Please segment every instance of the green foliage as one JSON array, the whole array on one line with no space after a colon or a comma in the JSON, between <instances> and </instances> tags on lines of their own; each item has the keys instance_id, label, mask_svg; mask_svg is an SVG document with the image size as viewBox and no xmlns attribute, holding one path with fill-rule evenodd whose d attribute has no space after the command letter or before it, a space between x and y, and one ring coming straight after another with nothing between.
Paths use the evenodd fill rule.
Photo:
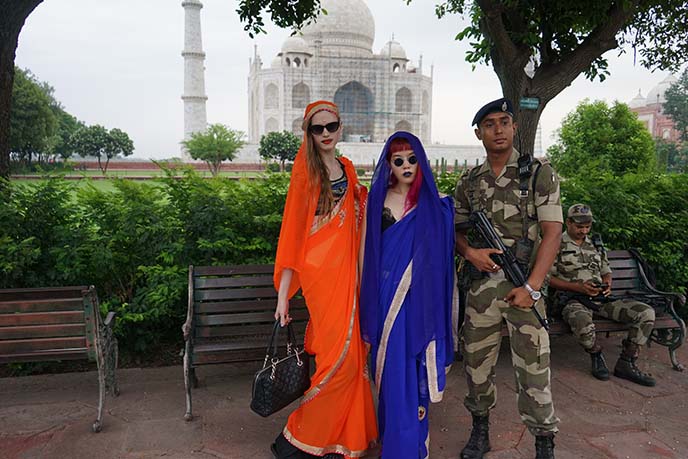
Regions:
<instances>
[{"instance_id":1,"label":"green foliage","mask_svg":"<svg viewBox=\"0 0 688 459\"><path fill-rule=\"evenodd\" d=\"M619 177L607 172L597 174L580 175L561 182L563 208L579 202L591 204L595 217L593 232L600 232L609 249L637 248L654 268L657 274L659 289L685 292L688 285L688 174L629 174Z\"/></svg>"},{"instance_id":2,"label":"green foliage","mask_svg":"<svg viewBox=\"0 0 688 459\"><path fill-rule=\"evenodd\" d=\"M496 59L495 64L499 65L510 57L501 53L508 48L496 43L503 37L496 37L490 27L486 27L486 17L501 18L501 24L515 50L528 56L537 56L537 60L547 67L563 63L571 63L577 67L581 62L573 63L571 57L577 54L591 63L582 70L587 78L604 80L609 73L607 60L603 56L605 44L595 43L584 44L602 35L615 39L609 49L631 45L642 57L641 64L648 68L675 69L685 62L688 54L688 42L684 39L688 29L685 18L688 13L688 4L682 0L656 0L644 2L623 2L587 0L573 2L565 0L552 0L545 2L534 2L527 0L517 0L505 2L476 2L465 0L444 0L436 4L435 13L441 18L449 14L458 14L468 18L471 23L457 34L456 40L469 40L471 48L466 55L466 60L472 64L483 63L488 64Z\"/></svg>"},{"instance_id":3,"label":"green foliage","mask_svg":"<svg viewBox=\"0 0 688 459\"><path fill-rule=\"evenodd\" d=\"M655 144L658 166L660 171L675 172L688 172L688 143L677 143L660 139L656 139Z\"/></svg>"},{"instance_id":4,"label":"green foliage","mask_svg":"<svg viewBox=\"0 0 688 459\"><path fill-rule=\"evenodd\" d=\"M287 131L278 132L274 131L264 135L261 137L258 151L261 157L267 160L273 159L279 161L281 166L281 171L285 170L285 162L294 160L301 144L301 139L291 132Z\"/></svg>"},{"instance_id":5,"label":"green foliage","mask_svg":"<svg viewBox=\"0 0 688 459\"><path fill-rule=\"evenodd\" d=\"M463 172L462 170L459 170L455 172L443 172L439 174L435 174L435 179L437 187L439 192L452 196L454 196L456 185L459 179Z\"/></svg>"},{"instance_id":6,"label":"green foliage","mask_svg":"<svg viewBox=\"0 0 688 459\"><path fill-rule=\"evenodd\" d=\"M155 185L123 180L115 181L114 192L102 191L93 186L79 190L70 182L54 177L28 185L11 183L0 204L0 288L93 284L97 287L103 310L115 310L118 314L116 332L123 352L129 357L145 352L160 341L180 340L180 327L186 313L187 274L189 265L260 263L271 263L274 259L289 178L288 174L273 174L261 180L241 181L218 179L206 180L190 169L183 170L183 179L173 178L178 171L169 169L162 182Z\"/></svg>"},{"instance_id":7,"label":"green foliage","mask_svg":"<svg viewBox=\"0 0 688 459\"><path fill-rule=\"evenodd\" d=\"M590 102L585 100L563 120L559 133L559 142L548 149L548 155L559 174L567 178L579 175L587 175L597 170L609 171L614 175L619 176L629 172L651 172L655 170L655 148L651 135L627 105L617 102L610 107L603 101Z\"/></svg>"},{"instance_id":8,"label":"green foliage","mask_svg":"<svg viewBox=\"0 0 688 459\"><path fill-rule=\"evenodd\" d=\"M320 0L281 1L279 0L240 0L239 6L236 11L239 15L241 21L246 23L244 30L248 32L249 36L252 38L261 33L266 33L262 16L264 10L270 14L271 19L278 27L285 28L298 28L311 22L321 10Z\"/></svg>"},{"instance_id":9,"label":"green foliage","mask_svg":"<svg viewBox=\"0 0 688 459\"><path fill-rule=\"evenodd\" d=\"M666 101L663 105L663 109L664 113L671 117L675 124L676 129L680 132L681 138L684 142L688 142L688 68L682 74L677 82L673 84L666 90L665 95Z\"/></svg>"},{"instance_id":10,"label":"green foliage","mask_svg":"<svg viewBox=\"0 0 688 459\"><path fill-rule=\"evenodd\" d=\"M245 143L242 139L246 136L242 131L234 130L222 124L211 124L205 131L193 133L190 139L181 142L188 151L193 159L205 161L208 165L213 176L217 176L222 162L226 160L233 160L237 152Z\"/></svg>"},{"instance_id":11,"label":"green foliage","mask_svg":"<svg viewBox=\"0 0 688 459\"><path fill-rule=\"evenodd\" d=\"M10 149L20 160L31 161L32 156L48 152L51 145L51 140L57 131L58 121L51 107L54 99L47 93L32 73L15 67L15 74L12 95L12 104L10 114Z\"/></svg>"},{"instance_id":12,"label":"green foliage","mask_svg":"<svg viewBox=\"0 0 688 459\"><path fill-rule=\"evenodd\" d=\"M76 130L70 138L69 143L73 150L84 156L92 156L97 158L99 166L103 174L107 173L108 166L111 159L118 156L128 156L132 154L134 150L133 143L127 134L119 129L115 128L108 130L101 125L83 126ZM104 156L106 160L103 165L102 160Z\"/></svg>"}]
</instances>

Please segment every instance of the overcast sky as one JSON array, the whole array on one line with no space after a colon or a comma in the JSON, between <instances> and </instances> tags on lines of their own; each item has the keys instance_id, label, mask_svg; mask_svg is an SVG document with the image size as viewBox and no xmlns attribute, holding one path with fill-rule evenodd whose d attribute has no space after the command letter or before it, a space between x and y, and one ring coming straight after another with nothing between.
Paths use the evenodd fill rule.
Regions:
<instances>
[{"instance_id":1,"label":"overcast sky","mask_svg":"<svg viewBox=\"0 0 688 459\"><path fill-rule=\"evenodd\" d=\"M182 57L184 13L180 0L46 0L29 16L20 36L16 64L28 69L55 88L55 94L69 112L88 124L101 124L109 128L117 127L129 133L135 144L135 158L165 158L179 156L179 142L183 136L183 61ZM431 64L434 68L432 140L444 144L477 144L470 123L475 112L483 103L501 96L500 84L491 67L479 66L474 70L463 58L469 45L453 40L464 24L458 15L438 20L434 14L434 0L416 0L408 7L403 0L367 0L376 22L376 37L373 49L376 54L393 33L415 65L422 53L424 73L429 74ZM235 129L247 130L247 81L249 62L255 43L265 65L269 65L291 32L268 26L268 34L251 41L238 19L235 0L203 0L204 7L201 13L206 72L207 111L209 123L224 123ZM633 63L633 52L620 55L617 50L607 54L611 76L605 81L592 83L580 77L547 106L541 119L544 149L555 141L554 135L563 117L585 98L629 102L640 89L644 96L668 74L649 71Z\"/></svg>"}]
</instances>

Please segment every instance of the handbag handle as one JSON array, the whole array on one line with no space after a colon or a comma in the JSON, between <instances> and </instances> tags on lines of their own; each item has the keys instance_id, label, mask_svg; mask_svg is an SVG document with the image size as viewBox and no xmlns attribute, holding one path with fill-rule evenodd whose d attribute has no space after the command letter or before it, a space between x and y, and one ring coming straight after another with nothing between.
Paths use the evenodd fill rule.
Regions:
<instances>
[{"instance_id":1,"label":"handbag handle","mask_svg":"<svg viewBox=\"0 0 688 459\"><path fill-rule=\"evenodd\" d=\"M279 318L274 322L272 333L266 350L266 354L263 367L265 368L269 359L277 359L277 354L278 338L281 327ZM297 341L296 336L291 323L286 324L287 332L287 354L290 354L292 349Z\"/></svg>"}]
</instances>

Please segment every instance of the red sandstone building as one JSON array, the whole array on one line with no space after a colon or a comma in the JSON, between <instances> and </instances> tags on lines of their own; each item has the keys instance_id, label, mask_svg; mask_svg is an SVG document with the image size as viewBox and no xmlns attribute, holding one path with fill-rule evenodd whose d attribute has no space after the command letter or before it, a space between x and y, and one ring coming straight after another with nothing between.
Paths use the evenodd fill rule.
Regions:
<instances>
[{"instance_id":1,"label":"red sandstone building","mask_svg":"<svg viewBox=\"0 0 688 459\"><path fill-rule=\"evenodd\" d=\"M637 114L638 118L655 138L661 138L668 141L675 142L679 141L680 133L675 129L673 120L668 116L663 113L663 105L666 101L665 96L665 91L673 84L678 81L675 76L669 75L649 92L647 98L643 97L639 89L638 95L629 103L631 110Z\"/></svg>"}]
</instances>

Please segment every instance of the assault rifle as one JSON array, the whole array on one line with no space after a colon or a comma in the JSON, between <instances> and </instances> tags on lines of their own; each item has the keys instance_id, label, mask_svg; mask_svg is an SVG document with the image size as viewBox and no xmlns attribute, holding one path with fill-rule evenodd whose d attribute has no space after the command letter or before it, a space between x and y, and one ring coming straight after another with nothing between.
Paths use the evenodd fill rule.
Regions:
<instances>
[{"instance_id":1,"label":"assault rifle","mask_svg":"<svg viewBox=\"0 0 688 459\"><path fill-rule=\"evenodd\" d=\"M562 307L572 301L577 301L593 311L597 312L600 308L599 303L608 303L620 299L611 295L607 296L600 294L591 297L587 295L571 291L566 291L562 290L557 293L557 302L562 305ZM593 285L597 288L606 289L609 285L605 283L596 283Z\"/></svg>"},{"instance_id":2,"label":"assault rifle","mask_svg":"<svg viewBox=\"0 0 688 459\"><path fill-rule=\"evenodd\" d=\"M490 257L503 269L507 279L513 283L516 287L521 287L527 282L527 278L513 253L506 247L483 211L476 211L471 213L470 218L470 222L477 231L485 244L490 248L500 250L502 254L491 254ZM534 306L531 309L539 322L546 330L549 330L549 324L547 319L543 318Z\"/></svg>"}]
</instances>

